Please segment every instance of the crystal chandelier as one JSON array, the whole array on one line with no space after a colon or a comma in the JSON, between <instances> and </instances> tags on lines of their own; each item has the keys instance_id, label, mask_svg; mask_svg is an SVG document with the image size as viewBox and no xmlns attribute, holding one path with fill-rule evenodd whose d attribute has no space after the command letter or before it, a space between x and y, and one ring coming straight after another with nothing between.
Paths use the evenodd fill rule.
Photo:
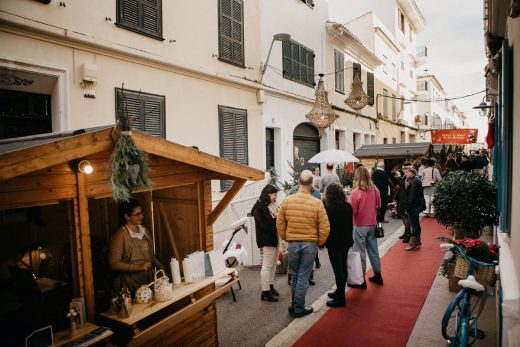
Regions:
<instances>
[{"instance_id":1,"label":"crystal chandelier","mask_svg":"<svg viewBox=\"0 0 520 347\"><path fill-rule=\"evenodd\" d=\"M323 79L322 81L323 74L320 74L320 80L319 80L315 94L316 98L315 103L313 107L306 117L312 124L319 128L326 128L330 126L338 117L334 112L329 102L327 97L328 93L325 89Z\"/></svg>"},{"instance_id":2,"label":"crystal chandelier","mask_svg":"<svg viewBox=\"0 0 520 347\"><path fill-rule=\"evenodd\" d=\"M363 86L362 82L356 74L351 84L349 96L345 99L345 103L351 108L355 110L359 110L363 108L367 105L369 100L369 96L363 91Z\"/></svg>"}]
</instances>

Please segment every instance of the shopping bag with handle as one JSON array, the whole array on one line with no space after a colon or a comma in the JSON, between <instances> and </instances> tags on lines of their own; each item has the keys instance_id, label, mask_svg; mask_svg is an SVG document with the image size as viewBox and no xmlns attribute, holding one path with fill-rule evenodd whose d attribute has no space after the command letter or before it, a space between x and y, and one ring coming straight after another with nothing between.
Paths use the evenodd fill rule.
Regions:
<instances>
[{"instance_id":1,"label":"shopping bag with handle","mask_svg":"<svg viewBox=\"0 0 520 347\"><path fill-rule=\"evenodd\" d=\"M349 252L347 259L347 270L348 274L347 279L347 283L351 284L360 285L364 282L360 254L359 252Z\"/></svg>"}]
</instances>

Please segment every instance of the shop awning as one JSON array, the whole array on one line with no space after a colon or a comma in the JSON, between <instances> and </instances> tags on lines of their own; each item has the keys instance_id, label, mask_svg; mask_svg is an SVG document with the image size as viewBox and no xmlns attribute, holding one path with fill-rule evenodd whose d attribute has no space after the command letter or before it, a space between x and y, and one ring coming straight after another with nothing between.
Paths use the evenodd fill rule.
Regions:
<instances>
[{"instance_id":1,"label":"shop awning","mask_svg":"<svg viewBox=\"0 0 520 347\"><path fill-rule=\"evenodd\" d=\"M426 154L429 147L431 145L430 142L419 142L421 143L380 144L376 144L364 145L354 152L353 155L358 158L385 158L400 157L417 156Z\"/></svg>"}]
</instances>

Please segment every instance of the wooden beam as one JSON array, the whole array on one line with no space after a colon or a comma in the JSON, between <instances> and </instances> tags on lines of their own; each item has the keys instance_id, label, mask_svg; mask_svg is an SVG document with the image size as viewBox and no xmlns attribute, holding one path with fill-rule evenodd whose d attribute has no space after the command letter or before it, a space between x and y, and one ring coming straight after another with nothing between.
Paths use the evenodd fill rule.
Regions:
<instances>
[{"instance_id":1,"label":"wooden beam","mask_svg":"<svg viewBox=\"0 0 520 347\"><path fill-rule=\"evenodd\" d=\"M80 242L82 251L81 253L83 269L83 274L85 294L85 299L88 319L92 322L95 318L95 308L94 287L93 278L92 259L90 241L90 233L88 207L88 199L85 190L85 185L84 174L80 172L77 173L78 189L79 224L80 228Z\"/></svg>"},{"instance_id":2,"label":"wooden beam","mask_svg":"<svg viewBox=\"0 0 520 347\"><path fill-rule=\"evenodd\" d=\"M207 224L212 225L238 192L243 186L246 182L246 180L236 180L232 186L220 201L218 204L210 214L208 218Z\"/></svg>"},{"instance_id":3,"label":"wooden beam","mask_svg":"<svg viewBox=\"0 0 520 347\"><path fill-rule=\"evenodd\" d=\"M0 179L4 180L58 164L99 152L112 149L113 145L111 137L112 128L100 130L66 138L58 138L56 141L17 150L0 155L0 161L2 164L0 167Z\"/></svg>"},{"instance_id":4,"label":"wooden beam","mask_svg":"<svg viewBox=\"0 0 520 347\"><path fill-rule=\"evenodd\" d=\"M193 148L184 146L140 132L132 131L132 137L135 143L143 150L152 154L175 160L220 173L236 178L255 181L264 179L264 172L260 170L243 165L206 153L200 151Z\"/></svg>"}]
</instances>

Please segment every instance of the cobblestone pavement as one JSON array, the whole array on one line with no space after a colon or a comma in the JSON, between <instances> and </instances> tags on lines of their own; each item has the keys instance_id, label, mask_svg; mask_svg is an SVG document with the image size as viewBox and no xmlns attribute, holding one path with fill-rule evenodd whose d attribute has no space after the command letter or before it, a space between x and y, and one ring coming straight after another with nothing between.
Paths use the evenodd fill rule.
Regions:
<instances>
[{"instance_id":1,"label":"cobblestone pavement","mask_svg":"<svg viewBox=\"0 0 520 347\"><path fill-rule=\"evenodd\" d=\"M273 337L290 324L293 319L286 310L290 303L290 289L287 283L287 274L277 274L275 280L275 287L280 293L280 302L271 302L261 301L260 268L256 267L240 267L239 274L242 290L235 286L235 293L237 302L233 302L230 291L217 300L218 329L219 345L224 347L233 346L263 346ZM326 250L319 252L319 257L322 265L320 269L316 269L314 277L317 285L309 287L306 298L306 304L310 305L334 286L334 276ZM401 220L388 217L389 223L383 224L386 237L378 240L380 245L402 227Z\"/></svg>"}]
</instances>

